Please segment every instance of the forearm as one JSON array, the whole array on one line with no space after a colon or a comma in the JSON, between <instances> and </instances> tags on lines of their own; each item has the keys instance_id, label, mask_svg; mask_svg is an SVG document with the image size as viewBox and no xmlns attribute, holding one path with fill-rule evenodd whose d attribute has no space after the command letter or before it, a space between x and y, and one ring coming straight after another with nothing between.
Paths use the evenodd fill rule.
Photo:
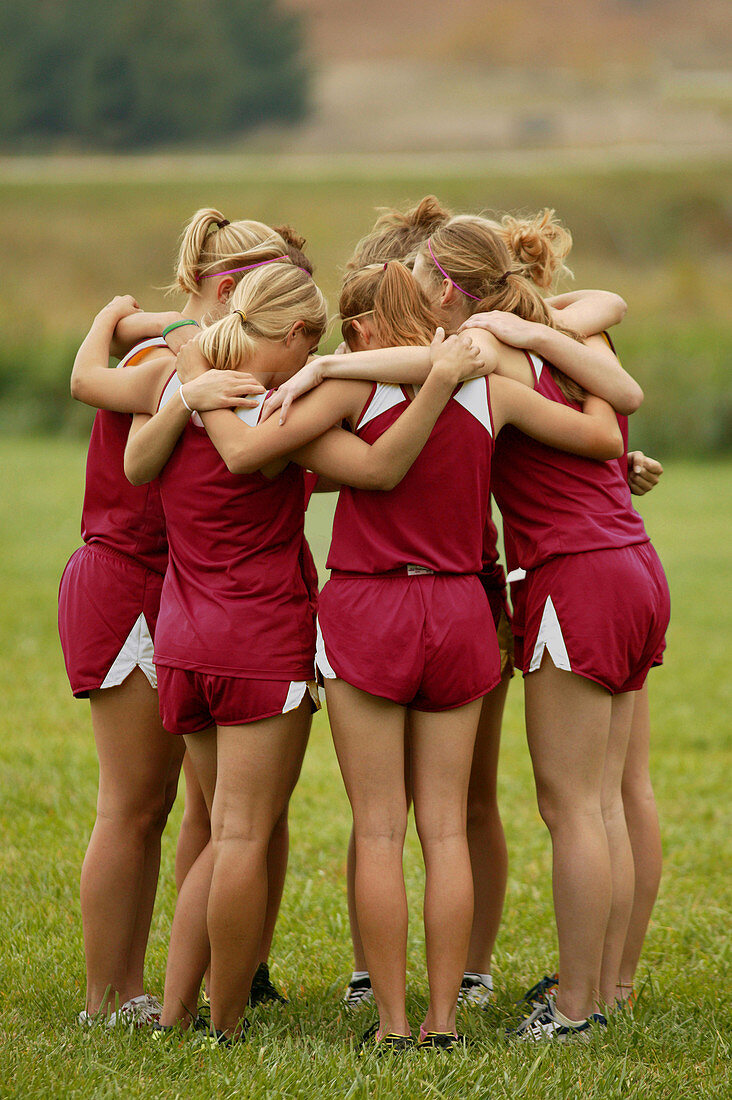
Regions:
<instances>
[{"instance_id":1,"label":"forearm","mask_svg":"<svg viewBox=\"0 0 732 1100\"><path fill-rule=\"evenodd\" d=\"M144 340L152 337L161 336L163 329L168 325L183 317L177 310L157 313L138 312L125 317L120 320L115 328L111 344L111 354L117 358L121 358L137 344Z\"/></svg>"},{"instance_id":2,"label":"forearm","mask_svg":"<svg viewBox=\"0 0 732 1100\"><path fill-rule=\"evenodd\" d=\"M566 374L586 390L610 403L617 412L623 415L629 415L639 407L643 399L643 390L625 370L601 337L589 344L581 343L547 326L541 325L536 328L536 337L533 350Z\"/></svg>"},{"instance_id":3,"label":"forearm","mask_svg":"<svg viewBox=\"0 0 732 1100\"><path fill-rule=\"evenodd\" d=\"M189 419L191 414L184 404L179 391L168 403L152 417L136 416L129 435L124 458L124 466L125 474L130 482L135 485L145 484L159 475L173 451Z\"/></svg>"},{"instance_id":4,"label":"forearm","mask_svg":"<svg viewBox=\"0 0 732 1100\"><path fill-rule=\"evenodd\" d=\"M429 374L431 365L430 346L403 346L401 347L376 349L351 353L347 355L328 355L321 358L320 365L322 378L367 380L391 383L422 384Z\"/></svg>"},{"instance_id":5,"label":"forearm","mask_svg":"<svg viewBox=\"0 0 732 1100\"><path fill-rule=\"evenodd\" d=\"M71 397L84 403L93 404L94 382L101 371L109 372L110 344L115 325L115 318L105 318L101 313L95 319L87 335L80 346L75 358L70 381Z\"/></svg>"},{"instance_id":6,"label":"forearm","mask_svg":"<svg viewBox=\"0 0 732 1100\"><path fill-rule=\"evenodd\" d=\"M335 428L290 455L295 461L332 481L365 490L390 490L400 482L426 443L438 417L445 407L457 383L457 379L433 370L417 396L389 429L370 446L352 434Z\"/></svg>"},{"instance_id":7,"label":"forearm","mask_svg":"<svg viewBox=\"0 0 732 1100\"><path fill-rule=\"evenodd\" d=\"M573 330L584 336L597 334L621 322L627 312L627 304L621 296L611 292L596 290L578 290L545 299L546 303L555 313L555 319L564 326Z\"/></svg>"}]
</instances>

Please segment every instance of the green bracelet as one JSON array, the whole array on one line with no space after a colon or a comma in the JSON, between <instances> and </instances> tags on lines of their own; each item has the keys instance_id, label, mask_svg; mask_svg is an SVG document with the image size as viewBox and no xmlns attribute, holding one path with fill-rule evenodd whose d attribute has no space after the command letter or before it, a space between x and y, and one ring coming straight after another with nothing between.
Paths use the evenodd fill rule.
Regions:
<instances>
[{"instance_id":1,"label":"green bracelet","mask_svg":"<svg viewBox=\"0 0 732 1100\"><path fill-rule=\"evenodd\" d=\"M194 325L198 328L198 323L192 319L184 319L172 323L164 328L162 332L162 338L165 338L169 333L178 328L188 325Z\"/></svg>"}]
</instances>

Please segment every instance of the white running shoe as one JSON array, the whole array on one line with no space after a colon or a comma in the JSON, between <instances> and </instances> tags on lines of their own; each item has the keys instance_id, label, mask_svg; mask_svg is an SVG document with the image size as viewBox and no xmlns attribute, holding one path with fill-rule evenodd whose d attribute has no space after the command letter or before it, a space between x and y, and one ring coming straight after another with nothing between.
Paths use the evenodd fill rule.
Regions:
<instances>
[{"instance_id":1,"label":"white running shoe","mask_svg":"<svg viewBox=\"0 0 732 1100\"><path fill-rule=\"evenodd\" d=\"M467 973L462 980L457 1001L458 1006L487 1008L494 999L494 992L492 978L489 978L489 983L479 976Z\"/></svg>"},{"instance_id":2,"label":"white running shoe","mask_svg":"<svg viewBox=\"0 0 732 1100\"><path fill-rule=\"evenodd\" d=\"M594 1013L584 1020L573 1023L559 1013L553 1000L549 999L546 1003L538 1006L531 1015L521 1022L515 1030L507 1032L507 1039L531 1042L547 1041L589 1040L595 1026L607 1027L607 1019L601 1013Z\"/></svg>"}]
</instances>

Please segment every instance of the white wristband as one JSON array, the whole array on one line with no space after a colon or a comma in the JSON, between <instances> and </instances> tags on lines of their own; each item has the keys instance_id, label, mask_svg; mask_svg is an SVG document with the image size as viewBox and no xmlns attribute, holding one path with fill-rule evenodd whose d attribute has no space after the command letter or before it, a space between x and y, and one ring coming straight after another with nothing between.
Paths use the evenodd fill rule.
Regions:
<instances>
[{"instance_id":1,"label":"white wristband","mask_svg":"<svg viewBox=\"0 0 732 1100\"><path fill-rule=\"evenodd\" d=\"M180 395L183 403L187 410L192 414L194 411L188 404L183 393L183 386L181 386L179 390Z\"/></svg>"}]
</instances>

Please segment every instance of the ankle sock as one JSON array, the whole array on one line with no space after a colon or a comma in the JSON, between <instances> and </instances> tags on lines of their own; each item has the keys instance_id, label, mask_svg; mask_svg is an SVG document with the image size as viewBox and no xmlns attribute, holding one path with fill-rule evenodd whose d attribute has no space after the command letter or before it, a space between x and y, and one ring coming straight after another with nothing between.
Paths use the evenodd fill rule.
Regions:
<instances>
[{"instance_id":1,"label":"ankle sock","mask_svg":"<svg viewBox=\"0 0 732 1100\"><path fill-rule=\"evenodd\" d=\"M577 1020L573 1020L564 1015L556 1006L555 1002L553 1008L555 1016L560 1023L566 1026L577 1027L586 1022L587 1017Z\"/></svg>"},{"instance_id":2,"label":"ankle sock","mask_svg":"<svg viewBox=\"0 0 732 1100\"><path fill-rule=\"evenodd\" d=\"M369 978L369 971L359 971L353 970L350 981L352 983L357 981L361 981Z\"/></svg>"}]
</instances>

